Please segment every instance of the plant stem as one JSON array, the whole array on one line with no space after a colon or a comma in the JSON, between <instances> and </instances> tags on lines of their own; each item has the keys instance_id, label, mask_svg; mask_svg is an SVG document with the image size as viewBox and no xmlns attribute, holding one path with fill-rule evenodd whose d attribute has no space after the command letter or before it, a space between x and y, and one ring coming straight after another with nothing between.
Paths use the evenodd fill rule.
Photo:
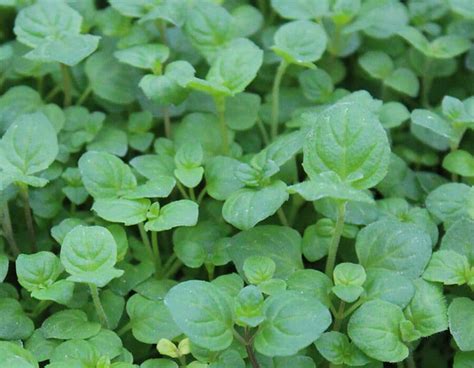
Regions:
<instances>
[{"instance_id":1,"label":"plant stem","mask_svg":"<svg viewBox=\"0 0 474 368\"><path fill-rule=\"evenodd\" d=\"M92 90L92 89L91 85L88 85L86 89L83 92L79 98L76 103L76 105L82 105L89 96L91 94Z\"/></svg>"},{"instance_id":2,"label":"plant stem","mask_svg":"<svg viewBox=\"0 0 474 368\"><path fill-rule=\"evenodd\" d=\"M188 199L190 199L188 194L187 194L185 189L179 181L176 181L176 184L179 191L183 198Z\"/></svg>"},{"instance_id":3,"label":"plant stem","mask_svg":"<svg viewBox=\"0 0 474 368\"><path fill-rule=\"evenodd\" d=\"M90 289L91 294L94 306L100 322L102 326L108 329L110 328L107 316L100 300L98 289L96 285L92 284L88 284Z\"/></svg>"},{"instance_id":4,"label":"plant stem","mask_svg":"<svg viewBox=\"0 0 474 368\"><path fill-rule=\"evenodd\" d=\"M285 214L285 213L281 207L277 210L277 214L279 218L282 225L289 227L290 226L287 218Z\"/></svg>"},{"instance_id":5,"label":"plant stem","mask_svg":"<svg viewBox=\"0 0 474 368\"><path fill-rule=\"evenodd\" d=\"M337 314L335 316L335 322L332 330L337 332L340 330L342 322L344 318L344 310L346 305L344 301L341 301Z\"/></svg>"},{"instance_id":6,"label":"plant stem","mask_svg":"<svg viewBox=\"0 0 474 368\"><path fill-rule=\"evenodd\" d=\"M429 57L424 68L425 71L422 78L422 84L421 101L422 105L426 108L430 107L429 97L429 93L432 83L433 79L430 74L430 69L432 60Z\"/></svg>"},{"instance_id":7,"label":"plant stem","mask_svg":"<svg viewBox=\"0 0 474 368\"><path fill-rule=\"evenodd\" d=\"M117 335L121 336L125 334L127 332L132 329L132 322L130 321L121 328L117 331Z\"/></svg>"},{"instance_id":8,"label":"plant stem","mask_svg":"<svg viewBox=\"0 0 474 368\"><path fill-rule=\"evenodd\" d=\"M199 205L202 201L207 192L207 188L205 187L204 187L199 194L197 198L197 202Z\"/></svg>"},{"instance_id":9,"label":"plant stem","mask_svg":"<svg viewBox=\"0 0 474 368\"><path fill-rule=\"evenodd\" d=\"M61 86L60 85L56 85L47 95L44 99L44 101L48 102L52 100L60 91L61 90Z\"/></svg>"},{"instance_id":10,"label":"plant stem","mask_svg":"<svg viewBox=\"0 0 474 368\"><path fill-rule=\"evenodd\" d=\"M144 227L143 223L139 223L138 226L141 239L143 243L147 249L150 256L153 261L153 262L155 269L155 273L159 272L158 271L155 253L153 249L148 236Z\"/></svg>"},{"instance_id":11,"label":"plant stem","mask_svg":"<svg viewBox=\"0 0 474 368\"><path fill-rule=\"evenodd\" d=\"M346 202L340 202L338 205L338 215L336 224L331 242L329 248L328 252L328 256L326 265L325 272L328 277L332 278L332 274L334 269L339 244L343 229L345 214L345 210Z\"/></svg>"},{"instance_id":12,"label":"plant stem","mask_svg":"<svg viewBox=\"0 0 474 368\"><path fill-rule=\"evenodd\" d=\"M156 273L159 277L162 271L162 262L159 248L158 243L158 233L152 230L151 235L152 248L154 255L155 263Z\"/></svg>"},{"instance_id":13,"label":"plant stem","mask_svg":"<svg viewBox=\"0 0 474 368\"><path fill-rule=\"evenodd\" d=\"M222 143L222 150L223 154L228 154L229 150L228 128L225 119L225 96L216 95L214 98L217 113L219 122L219 126L221 135Z\"/></svg>"},{"instance_id":14,"label":"plant stem","mask_svg":"<svg viewBox=\"0 0 474 368\"><path fill-rule=\"evenodd\" d=\"M342 318L344 319L347 317L359 307L359 306L365 302L365 300L361 298L349 308L345 311Z\"/></svg>"},{"instance_id":15,"label":"plant stem","mask_svg":"<svg viewBox=\"0 0 474 368\"><path fill-rule=\"evenodd\" d=\"M171 137L171 122L170 118L169 107L164 107L163 110L164 127L166 139Z\"/></svg>"},{"instance_id":16,"label":"plant stem","mask_svg":"<svg viewBox=\"0 0 474 368\"><path fill-rule=\"evenodd\" d=\"M46 310L53 302L48 300L41 300L35 307L33 311L32 312L31 316L34 318L38 317L38 316Z\"/></svg>"},{"instance_id":17,"label":"plant stem","mask_svg":"<svg viewBox=\"0 0 474 368\"><path fill-rule=\"evenodd\" d=\"M10 212L9 209L8 202L5 202L2 212L3 213L2 220L2 226L5 237L10 247L11 251L15 258L21 253L15 240L11 222Z\"/></svg>"},{"instance_id":18,"label":"plant stem","mask_svg":"<svg viewBox=\"0 0 474 368\"><path fill-rule=\"evenodd\" d=\"M257 121L257 126L261 133L263 141L265 145L269 145L270 143L270 138L267 131L260 118L258 118Z\"/></svg>"},{"instance_id":19,"label":"plant stem","mask_svg":"<svg viewBox=\"0 0 474 368\"><path fill-rule=\"evenodd\" d=\"M33 219L31 210L29 202L29 191L27 185L20 185L19 190L20 188L20 194L23 200L23 206L25 219L30 239L32 243L32 248L33 252L37 252L36 242L36 238Z\"/></svg>"},{"instance_id":20,"label":"plant stem","mask_svg":"<svg viewBox=\"0 0 474 368\"><path fill-rule=\"evenodd\" d=\"M191 199L191 200L196 202L197 201L196 198L194 188L189 188L189 196Z\"/></svg>"},{"instance_id":21,"label":"plant stem","mask_svg":"<svg viewBox=\"0 0 474 368\"><path fill-rule=\"evenodd\" d=\"M278 66L273 85L272 92L272 105L271 128L271 137L273 141L275 139L278 133L279 115L279 94L281 81L284 74L288 65L288 63L283 59Z\"/></svg>"},{"instance_id":22,"label":"plant stem","mask_svg":"<svg viewBox=\"0 0 474 368\"><path fill-rule=\"evenodd\" d=\"M211 281L215 278L214 277L215 268L214 264L208 263L207 264L206 262L205 267L208 273L208 280Z\"/></svg>"},{"instance_id":23,"label":"plant stem","mask_svg":"<svg viewBox=\"0 0 474 368\"><path fill-rule=\"evenodd\" d=\"M407 366L407 368L416 368L416 364L413 356L413 352L411 350L410 353L406 360Z\"/></svg>"},{"instance_id":24,"label":"plant stem","mask_svg":"<svg viewBox=\"0 0 474 368\"><path fill-rule=\"evenodd\" d=\"M245 328L245 340L246 344L245 345L247 354L251 364L253 368L259 368L260 366L256 358L255 353L253 349L252 343L252 339L249 335L249 333L248 328Z\"/></svg>"},{"instance_id":25,"label":"plant stem","mask_svg":"<svg viewBox=\"0 0 474 368\"><path fill-rule=\"evenodd\" d=\"M63 82L64 98L64 107L70 106L71 105L72 97L72 83L68 68L66 65L61 63L60 65Z\"/></svg>"},{"instance_id":26,"label":"plant stem","mask_svg":"<svg viewBox=\"0 0 474 368\"><path fill-rule=\"evenodd\" d=\"M174 262L164 274L163 278L167 279L175 275L179 270L183 264L180 259L176 259Z\"/></svg>"}]
</instances>

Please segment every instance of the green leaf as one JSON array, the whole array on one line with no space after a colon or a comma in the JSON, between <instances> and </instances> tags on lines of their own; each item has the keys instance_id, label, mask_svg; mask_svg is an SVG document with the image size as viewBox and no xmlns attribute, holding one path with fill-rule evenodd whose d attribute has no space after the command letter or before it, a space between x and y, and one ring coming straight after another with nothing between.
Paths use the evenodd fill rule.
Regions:
<instances>
[{"instance_id":1,"label":"green leaf","mask_svg":"<svg viewBox=\"0 0 474 368\"><path fill-rule=\"evenodd\" d=\"M383 269L370 269L367 273L367 279L364 285L365 295L362 297L366 300L383 300L391 303L397 305L402 308L406 307L412 298L415 292L415 288L412 281L408 278L396 272Z\"/></svg>"},{"instance_id":2,"label":"green leaf","mask_svg":"<svg viewBox=\"0 0 474 368\"><path fill-rule=\"evenodd\" d=\"M243 267L244 263L247 258L253 256L263 256L271 258L276 263L275 278L286 279L295 271L303 268L301 256L301 238L297 231L290 228L272 225L263 225L239 233L232 238L231 245L228 250L230 256L240 274L244 276Z\"/></svg>"},{"instance_id":3,"label":"green leaf","mask_svg":"<svg viewBox=\"0 0 474 368\"><path fill-rule=\"evenodd\" d=\"M16 86L7 90L0 98L0 130L2 133L21 115L35 112L41 108L43 104L41 97L38 92L27 86Z\"/></svg>"},{"instance_id":4,"label":"green leaf","mask_svg":"<svg viewBox=\"0 0 474 368\"><path fill-rule=\"evenodd\" d=\"M452 223L463 218L469 218L468 207L470 191L471 190L469 186L461 183L447 183L439 186L431 192L429 194L426 199L426 206L430 213L436 218L446 223Z\"/></svg>"},{"instance_id":5,"label":"green leaf","mask_svg":"<svg viewBox=\"0 0 474 368\"><path fill-rule=\"evenodd\" d=\"M230 157L218 156L212 158L206 162L205 171L206 186L209 194L212 198L219 200L226 200L234 192L235 192L245 185L234 175L241 162Z\"/></svg>"},{"instance_id":6,"label":"green leaf","mask_svg":"<svg viewBox=\"0 0 474 368\"><path fill-rule=\"evenodd\" d=\"M472 352L456 352L454 359L454 361L453 368L472 368L474 360L474 353Z\"/></svg>"},{"instance_id":7,"label":"green leaf","mask_svg":"<svg viewBox=\"0 0 474 368\"><path fill-rule=\"evenodd\" d=\"M271 258L263 256L252 256L247 258L244 262L243 267L243 271L249 283L257 285L268 280L272 279L275 272L276 266L275 262Z\"/></svg>"},{"instance_id":8,"label":"green leaf","mask_svg":"<svg viewBox=\"0 0 474 368\"><path fill-rule=\"evenodd\" d=\"M243 92L235 95L235 96L227 98L225 102L226 106L225 113L225 119L226 123L231 129L239 131L250 129L257 122L261 101L260 96L256 94Z\"/></svg>"},{"instance_id":9,"label":"green leaf","mask_svg":"<svg viewBox=\"0 0 474 368\"><path fill-rule=\"evenodd\" d=\"M448 35L439 37L430 42L426 38L420 31L413 27L406 27L397 33L418 50L429 57L437 59L447 59L452 58L467 51L470 47L470 44L468 40L458 35Z\"/></svg>"},{"instance_id":10,"label":"green leaf","mask_svg":"<svg viewBox=\"0 0 474 368\"><path fill-rule=\"evenodd\" d=\"M148 231L161 231L168 230L175 227L182 226L192 226L196 225L198 219L199 211L197 203L189 200L179 200L170 203L164 206L159 211L157 218L151 218L145 225L145 229Z\"/></svg>"},{"instance_id":11,"label":"green leaf","mask_svg":"<svg viewBox=\"0 0 474 368\"><path fill-rule=\"evenodd\" d=\"M474 10L471 5L472 5L469 0L448 0L448 2L452 10L456 13L464 17L469 19L473 19L474 17Z\"/></svg>"},{"instance_id":12,"label":"green leaf","mask_svg":"<svg viewBox=\"0 0 474 368\"><path fill-rule=\"evenodd\" d=\"M71 230L66 236L62 245L60 257L62 263L67 271L70 275L68 279L75 282L90 283L103 287L114 278L119 277L123 274L123 271L114 268L117 257L117 246L111 233L105 228L98 226L90 226L88 227L80 225Z\"/></svg>"},{"instance_id":13,"label":"green leaf","mask_svg":"<svg viewBox=\"0 0 474 368\"><path fill-rule=\"evenodd\" d=\"M462 150L457 150L450 153L444 157L442 164L444 168L452 173L460 175L466 177L474 177L474 158L469 152Z\"/></svg>"},{"instance_id":14,"label":"green leaf","mask_svg":"<svg viewBox=\"0 0 474 368\"><path fill-rule=\"evenodd\" d=\"M261 66L263 61L263 51L248 39L240 38L233 41L219 52L212 64L206 78L208 82L221 86L229 90L229 94L233 96L244 91L245 88L252 82Z\"/></svg>"},{"instance_id":15,"label":"green leaf","mask_svg":"<svg viewBox=\"0 0 474 368\"><path fill-rule=\"evenodd\" d=\"M423 278L426 280L436 282L440 282L446 285L461 285L466 283L469 281L470 267L467 257L452 250L441 250L434 253L433 254L427 267L423 274Z\"/></svg>"},{"instance_id":16,"label":"green leaf","mask_svg":"<svg viewBox=\"0 0 474 368\"><path fill-rule=\"evenodd\" d=\"M134 199L112 198L108 198L104 199L95 200L92 209L96 212L99 217L111 222L117 222L125 224L127 226L138 224L146 221L147 217L146 215L151 203L148 199Z\"/></svg>"},{"instance_id":17,"label":"green leaf","mask_svg":"<svg viewBox=\"0 0 474 368\"><path fill-rule=\"evenodd\" d=\"M70 66L74 66L93 53L98 47L100 37L89 35L80 35L68 34L61 37L61 39L50 40L46 40L24 56L25 58L42 62L58 62Z\"/></svg>"},{"instance_id":18,"label":"green leaf","mask_svg":"<svg viewBox=\"0 0 474 368\"><path fill-rule=\"evenodd\" d=\"M56 281L59 276L63 272L63 268L58 257L50 252L44 251L29 255L20 254L16 261L16 270L19 283L26 289L31 292L34 298L42 300L52 300L62 304L67 303L72 297L74 286L71 282L64 280Z\"/></svg>"},{"instance_id":19,"label":"green leaf","mask_svg":"<svg viewBox=\"0 0 474 368\"><path fill-rule=\"evenodd\" d=\"M12 342L4 341L0 341L0 359L5 367L26 368L38 368L39 366L36 360L30 352L26 350L16 343Z\"/></svg>"},{"instance_id":20,"label":"green leaf","mask_svg":"<svg viewBox=\"0 0 474 368\"><path fill-rule=\"evenodd\" d=\"M59 40L66 35L79 35L81 28L82 18L80 14L70 7L65 3L61 3L57 4L54 0L40 0L35 4L25 8L20 11L15 21L14 31L19 41L33 48L40 46L46 41L55 41Z\"/></svg>"},{"instance_id":21,"label":"green leaf","mask_svg":"<svg viewBox=\"0 0 474 368\"><path fill-rule=\"evenodd\" d=\"M364 268L360 265L349 263L339 263L334 270L333 277L335 286L332 289L333 293L342 300L351 303L358 299L364 290L362 287L366 279L366 274Z\"/></svg>"},{"instance_id":22,"label":"green leaf","mask_svg":"<svg viewBox=\"0 0 474 368\"><path fill-rule=\"evenodd\" d=\"M374 203L372 197L362 190L355 189L349 184L342 181L336 173L329 171L313 176L311 180L288 187L289 193L296 193L308 201L315 201L324 198L329 198L343 201L347 201L369 203Z\"/></svg>"},{"instance_id":23,"label":"green leaf","mask_svg":"<svg viewBox=\"0 0 474 368\"><path fill-rule=\"evenodd\" d=\"M331 296L330 298L332 284L331 280L323 273L312 269L296 270L288 279L287 282L288 290L294 290L299 292L316 298L324 305L328 307L331 305Z\"/></svg>"},{"instance_id":24,"label":"green leaf","mask_svg":"<svg viewBox=\"0 0 474 368\"><path fill-rule=\"evenodd\" d=\"M420 109L416 109L412 111L411 118L412 126L420 127L430 131L434 133L439 136L446 138L450 140L455 138L453 130L449 123L436 114L430 111Z\"/></svg>"},{"instance_id":25,"label":"green leaf","mask_svg":"<svg viewBox=\"0 0 474 368\"><path fill-rule=\"evenodd\" d=\"M411 70L407 68L398 68L386 79L384 81L385 84L391 88L399 92L407 95L413 97L417 97L419 90L419 82L417 77L415 73Z\"/></svg>"},{"instance_id":26,"label":"green leaf","mask_svg":"<svg viewBox=\"0 0 474 368\"><path fill-rule=\"evenodd\" d=\"M101 328L100 324L95 322L89 322L86 315L83 311L75 309L71 309L69 310L65 310L55 313L44 321L41 327L42 332L44 337L48 339L60 339L64 340L77 339L86 339L94 336L98 334Z\"/></svg>"},{"instance_id":27,"label":"green leaf","mask_svg":"<svg viewBox=\"0 0 474 368\"><path fill-rule=\"evenodd\" d=\"M194 6L189 10L187 20L185 24L185 32L191 42L206 58L209 61L213 59L218 51L229 41L233 38L234 33L232 17L223 7L211 2L204 2Z\"/></svg>"},{"instance_id":28,"label":"green leaf","mask_svg":"<svg viewBox=\"0 0 474 368\"><path fill-rule=\"evenodd\" d=\"M426 337L445 330L448 328L447 309L447 304L442 292L442 289L437 285L429 283L421 279L414 280L415 290L416 288L414 296L407 307L404 312L407 319L411 322L422 337Z\"/></svg>"},{"instance_id":29,"label":"green leaf","mask_svg":"<svg viewBox=\"0 0 474 368\"><path fill-rule=\"evenodd\" d=\"M256 350L262 354L269 356L289 356L295 354L299 351L313 342L328 328L331 323L331 316L328 310L316 298L293 291L286 291L281 293L271 296L265 301L264 306L265 321L261 325L255 336L254 345Z\"/></svg>"},{"instance_id":30,"label":"green leaf","mask_svg":"<svg viewBox=\"0 0 474 368\"><path fill-rule=\"evenodd\" d=\"M8 257L4 254L0 254L0 282L3 282L5 278L8 273L9 265L9 261Z\"/></svg>"},{"instance_id":31,"label":"green leaf","mask_svg":"<svg viewBox=\"0 0 474 368\"><path fill-rule=\"evenodd\" d=\"M428 235L417 226L397 222L393 221L381 220L370 225L361 230L358 234L356 242L356 250L360 263L367 269L385 269L397 272L410 278L415 278L421 275L431 256L431 241Z\"/></svg>"},{"instance_id":32,"label":"green leaf","mask_svg":"<svg viewBox=\"0 0 474 368\"><path fill-rule=\"evenodd\" d=\"M334 364L339 365L346 364L350 366L359 366L364 365L370 362L369 358L350 342L346 335L333 331L325 333L317 340L315 344L320 354L327 360Z\"/></svg>"},{"instance_id":33,"label":"green leaf","mask_svg":"<svg viewBox=\"0 0 474 368\"><path fill-rule=\"evenodd\" d=\"M296 64L307 65L320 59L326 48L327 40L326 34L320 25L306 20L300 20L287 23L280 27L274 35L274 45L271 49L286 62L290 64Z\"/></svg>"},{"instance_id":34,"label":"green leaf","mask_svg":"<svg viewBox=\"0 0 474 368\"><path fill-rule=\"evenodd\" d=\"M309 20L322 17L326 15L329 9L329 2L325 0L272 0L271 4L274 10L282 17L288 19L305 19Z\"/></svg>"},{"instance_id":35,"label":"green leaf","mask_svg":"<svg viewBox=\"0 0 474 368\"><path fill-rule=\"evenodd\" d=\"M223 292L216 286L206 281L186 281L179 284L171 289L166 296L165 303L171 314L173 319L178 326L192 341L201 346L212 351L218 351L226 349L232 343L233 337L232 302L227 294Z\"/></svg>"},{"instance_id":36,"label":"green leaf","mask_svg":"<svg viewBox=\"0 0 474 368\"><path fill-rule=\"evenodd\" d=\"M383 52L379 51L369 51L361 56L358 61L361 66L372 78L379 79L383 80L388 78L392 73L394 69L394 65L389 55Z\"/></svg>"},{"instance_id":37,"label":"green leaf","mask_svg":"<svg viewBox=\"0 0 474 368\"><path fill-rule=\"evenodd\" d=\"M235 321L238 325L246 327L257 327L265 318L263 311L264 298L258 287L250 285L242 289L237 296L235 300L235 308L234 312L235 316Z\"/></svg>"},{"instance_id":38,"label":"green leaf","mask_svg":"<svg viewBox=\"0 0 474 368\"><path fill-rule=\"evenodd\" d=\"M13 122L3 136L0 145L0 167L6 172L23 175L32 175L48 168L56 158L59 150L56 133L50 122L43 113L39 113L21 115Z\"/></svg>"},{"instance_id":39,"label":"green leaf","mask_svg":"<svg viewBox=\"0 0 474 368\"><path fill-rule=\"evenodd\" d=\"M474 221L466 219L460 219L453 224L446 232L441 242L440 250L444 250L453 251L461 255L465 256L470 264L474 264L474 250L472 246L472 237L474 233Z\"/></svg>"},{"instance_id":40,"label":"green leaf","mask_svg":"<svg viewBox=\"0 0 474 368\"><path fill-rule=\"evenodd\" d=\"M232 193L226 200L223 207L222 215L227 222L242 230L246 230L251 228L261 221L275 214L277 211L289 197L286 188L286 184L278 180L267 186L258 189L244 188Z\"/></svg>"},{"instance_id":41,"label":"green leaf","mask_svg":"<svg viewBox=\"0 0 474 368\"><path fill-rule=\"evenodd\" d=\"M2 316L2 322L0 325L0 339L5 340L21 340L26 339L34 332L34 326L33 322L24 312L21 305L17 300L8 297L0 298L0 313Z\"/></svg>"},{"instance_id":42,"label":"green leaf","mask_svg":"<svg viewBox=\"0 0 474 368\"><path fill-rule=\"evenodd\" d=\"M98 51L88 58L85 64L85 72L88 78L91 88L96 95L103 99L116 104L128 104L134 102L139 75L135 69L121 63L110 53L106 51Z\"/></svg>"},{"instance_id":43,"label":"green leaf","mask_svg":"<svg viewBox=\"0 0 474 368\"><path fill-rule=\"evenodd\" d=\"M79 168L84 185L87 191L96 199L111 198L115 198L137 187L137 181L129 166L124 163L117 157L105 152L100 152L90 151L83 154L79 160Z\"/></svg>"},{"instance_id":44,"label":"green leaf","mask_svg":"<svg viewBox=\"0 0 474 368\"><path fill-rule=\"evenodd\" d=\"M165 306L163 300L150 300L138 294L135 294L128 300L126 309L131 321L133 336L139 341L148 344L155 344L162 338L173 339L180 335L181 331L173 321L169 310Z\"/></svg>"},{"instance_id":45,"label":"green leaf","mask_svg":"<svg viewBox=\"0 0 474 368\"><path fill-rule=\"evenodd\" d=\"M380 108L379 113L379 118L381 123L386 129L395 127L399 126L410 118L410 113L406 107L402 104L398 102L392 102L384 103L382 107Z\"/></svg>"},{"instance_id":46,"label":"green leaf","mask_svg":"<svg viewBox=\"0 0 474 368\"><path fill-rule=\"evenodd\" d=\"M159 44L147 44L143 45L138 45L114 52L114 56L121 62L141 69L147 69L153 71L161 71L161 65L169 58L169 49L165 45Z\"/></svg>"},{"instance_id":47,"label":"green leaf","mask_svg":"<svg viewBox=\"0 0 474 368\"><path fill-rule=\"evenodd\" d=\"M334 85L330 75L323 69L308 69L299 74L298 79L304 94L307 98L315 102L324 103L328 101L331 97L333 93L334 89Z\"/></svg>"},{"instance_id":48,"label":"green leaf","mask_svg":"<svg viewBox=\"0 0 474 368\"><path fill-rule=\"evenodd\" d=\"M306 141L304 148L304 156L303 167L310 177L317 181L318 174L328 171L334 171L342 181L357 189L366 189L372 187L382 180L387 173L390 155L390 149L385 131L376 117L369 111L354 103L338 103L327 109L319 115L317 120ZM320 140L319 137L326 137Z\"/></svg>"},{"instance_id":49,"label":"green leaf","mask_svg":"<svg viewBox=\"0 0 474 368\"><path fill-rule=\"evenodd\" d=\"M449 327L451 334L459 347L461 351L470 351L474 350L474 336L472 333L474 326L474 302L468 298L462 297L460 298L455 298L450 305L448 309Z\"/></svg>"},{"instance_id":50,"label":"green leaf","mask_svg":"<svg viewBox=\"0 0 474 368\"><path fill-rule=\"evenodd\" d=\"M349 321L348 328L348 333L354 344L371 358L385 362L398 362L403 360L408 356L409 351L406 345L402 342L399 329L400 323L405 320L401 309L396 305L380 300L375 300L363 304L352 316Z\"/></svg>"}]
</instances>

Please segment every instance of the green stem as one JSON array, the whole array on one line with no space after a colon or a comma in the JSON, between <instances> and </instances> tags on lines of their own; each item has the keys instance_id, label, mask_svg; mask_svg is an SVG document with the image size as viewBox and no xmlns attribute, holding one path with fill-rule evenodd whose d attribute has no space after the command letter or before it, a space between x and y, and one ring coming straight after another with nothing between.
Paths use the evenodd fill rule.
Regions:
<instances>
[{"instance_id":1,"label":"green stem","mask_svg":"<svg viewBox=\"0 0 474 368\"><path fill-rule=\"evenodd\" d=\"M334 232L329 248L325 272L328 277L332 278L332 274L334 269L339 244L343 229L345 214L345 210L346 202L340 202L338 205L338 215Z\"/></svg>"},{"instance_id":2,"label":"green stem","mask_svg":"<svg viewBox=\"0 0 474 368\"><path fill-rule=\"evenodd\" d=\"M191 199L191 200L196 202L197 200L196 201L196 197L195 193L194 188L189 188L189 196Z\"/></svg>"},{"instance_id":3,"label":"green stem","mask_svg":"<svg viewBox=\"0 0 474 368\"><path fill-rule=\"evenodd\" d=\"M25 219L31 243L32 243L32 248L33 252L37 252L36 238L33 219L31 210L29 202L29 193L28 186L23 184L19 186L20 194L23 200L23 206Z\"/></svg>"},{"instance_id":4,"label":"green stem","mask_svg":"<svg viewBox=\"0 0 474 368\"><path fill-rule=\"evenodd\" d=\"M176 181L177 187L179 191L183 198L188 199L190 199L188 194L187 194L185 189L182 184L178 181Z\"/></svg>"},{"instance_id":5,"label":"green stem","mask_svg":"<svg viewBox=\"0 0 474 368\"><path fill-rule=\"evenodd\" d=\"M153 260L155 268L155 273L157 274L158 273L157 262L156 256L151 244L148 236L144 227L143 223L139 223L138 225L140 236L144 245L145 245L152 260Z\"/></svg>"},{"instance_id":6,"label":"green stem","mask_svg":"<svg viewBox=\"0 0 474 368\"><path fill-rule=\"evenodd\" d=\"M210 263L207 263L206 262L205 267L208 273L208 280L211 281L214 279L215 268L214 264Z\"/></svg>"},{"instance_id":7,"label":"green stem","mask_svg":"<svg viewBox=\"0 0 474 368\"><path fill-rule=\"evenodd\" d=\"M48 300L41 300L35 307L33 311L31 316L34 318L38 317L42 313L51 305L52 305L53 302Z\"/></svg>"},{"instance_id":8,"label":"green stem","mask_svg":"<svg viewBox=\"0 0 474 368\"><path fill-rule=\"evenodd\" d=\"M270 140L271 141L267 131L260 118L258 118L257 121L257 126L261 133L264 144L267 146L270 144Z\"/></svg>"},{"instance_id":9,"label":"green stem","mask_svg":"<svg viewBox=\"0 0 474 368\"><path fill-rule=\"evenodd\" d=\"M252 366L252 368L260 368L260 366L256 358L254 350L252 344L252 338L249 334L248 328L245 328L245 337L244 339L246 343L245 344L247 354L249 359Z\"/></svg>"},{"instance_id":10,"label":"green stem","mask_svg":"<svg viewBox=\"0 0 474 368\"><path fill-rule=\"evenodd\" d=\"M76 105L82 105L92 92L92 86L90 85L88 85L86 89L83 92L79 98L76 103Z\"/></svg>"},{"instance_id":11,"label":"green stem","mask_svg":"<svg viewBox=\"0 0 474 368\"><path fill-rule=\"evenodd\" d=\"M341 301L337 314L335 316L335 322L332 330L337 332L340 330L342 322L344 318L344 310L346 305L344 301Z\"/></svg>"},{"instance_id":12,"label":"green stem","mask_svg":"<svg viewBox=\"0 0 474 368\"><path fill-rule=\"evenodd\" d=\"M97 286L94 284L88 284L90 289L91 294L94 306L100 322L102 326L108 329L110 328L107 316L100 300L99 293Z\"/></svg>"},{"instance_id":13,"label":"green stem","mask_svg":"<svg viewBox=\"0 0 474 368\"><path fill-rule=\"evenodd\" d=\"M416 368L416 364L413 356L413 352L411 350L410 353L406 360L407 366L407 368Z\"/></svg>"},{"instance_id":14,"label":"green stem","mask_svg":"<svg viewBox=\"0 0 474 368\"><path fill-rule=\"evenodd\" d=\"M278 134L279 114L279 94L281 81L284 74L289 64L283 59L278 66L273 85L272 92L272 105L271 128L271 137L273 141Z\"/></svg>"},{"instance_id":15,"label":"green stem","mask_svg":"<svg viewBox=\"0 0 474 368\"><path fill-rule=\"evenodd\" d=\"M283 209L281 207L277 210L277 214L279 218L282 225L289 227L290 226L287 218Z\"/></svg>"},{"instance_id":16,"label":"green stem","mask_svg":"<svg viewBox=\"0 0 474 368\"><path fill-rule=\"evenodd\" d=\"M171 124L169 108L164 106L163 111L164 129L166 138L170 138L171 136Z\"/></svg>"},{"instance_id":17,"label":"green stem","mask_svg":"<svg viewBox=\"0 0 474 368\"><path fill-rule=\"evenodd\" d=\"M349 308L345 311L342 318L344 319L347 317L353 312L361 305L365 302L365 300L361 298Z\"/></svg>"},{"instance_id":18,"label":"green stem","mask_svg":"<svg viewBox=\"0 0 474 368\"><path fill-rule=\"evenodd\" d=\"M61 90L61 86L60 85L56 85L47 95L44 99L46 102L50 102Z\"/></svg>"},{"instance_id":19,"label":"green stem","mask_svg":"<svg viewBox=\"0 0 474 368\"><path fill-rule=\"evenodd\" d=\"M228 129L225 119L225 96L216 95L214 98L217 113L219 122L219 126L221 135L222 143L222 150L223 154L228 154L229 150L229 146Z\"/></svg>"},{"instance_id":20,"label":"green stem","mask_svg":"<svg viewBox=\"0 0 474 368\"><path fill-rule=\"evenodd\" d=\"M63 82L64 98L64 107L70 106L72 101L72 83L68 68L69 67L61 63L60 65Z\"/></svg>"},{"instance_id":21,"label":"green stem","mask_svg":"<svg viewBox=\"0 0 474 368\"><path fill-rule=\"evenodd\" d=\"M160 252L158 244L158 233L152 230L151 234L152 250L153 250L155 262L156 272L157 275L160 275L162 271L162 261Z\"/></svg>"},{"instance_id":22,"label":"green stem","mask_svg":"<svg viewBox=\"0 0 474 368\"><path fill-rule=\"evenodd\" d=\"M199 194L197 198L197 202L199 205L202 201L207 192L207 188L205 187L204 187Z\"/></svg>"},{"instance_id":23,"label":"green stem","mask_svg":"<svg viewBox=\"0 0 474 368\"><path fill-rule=\"evenodd\" d=\"M132 328L132 322L130 321L121 328L117 331L117 335L122 336L127 332L131 330Z\"/></svg>"},{"instance_id":24,"label":"green stem","mask_svg":"<svg viewBox=\"0 0 474 368\"><path fill-rule=\"evenodd\" d=\"M167 279L175 275L179 270L182 266L183 264L180 259L176 259L175 261L164 274L163 278Z\"/></svg>"},{"instance_id":25,"label":"green stem","mask_svg":"<svg viewBox=\"0 0 474 368\"><path fill-rule=\"evenodd\" d=\"M11 222L11 218L9 209L8 202L5 202L2 212L3 213L2 220L2 226L5 237L10 247L11 251L15 258L21 253L15 240Z\"/></svg>"}]
</instances>

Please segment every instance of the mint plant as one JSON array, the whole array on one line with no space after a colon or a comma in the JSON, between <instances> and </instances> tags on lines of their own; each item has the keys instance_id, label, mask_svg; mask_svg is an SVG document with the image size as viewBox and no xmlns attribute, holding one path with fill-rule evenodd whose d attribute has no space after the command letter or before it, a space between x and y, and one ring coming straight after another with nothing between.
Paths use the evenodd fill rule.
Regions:
<instances>
[{"instance_id":1,"label":"mint plant","mask_svg":"<svg viewBox=\"0 0 474 368\"><path fill-rule=\"evenodd\" d=\"M474 5L471 0L147 0L0 0L0 368L186 368L447 367L474 367L474 45Z\"/></svg>"}]
</instances>

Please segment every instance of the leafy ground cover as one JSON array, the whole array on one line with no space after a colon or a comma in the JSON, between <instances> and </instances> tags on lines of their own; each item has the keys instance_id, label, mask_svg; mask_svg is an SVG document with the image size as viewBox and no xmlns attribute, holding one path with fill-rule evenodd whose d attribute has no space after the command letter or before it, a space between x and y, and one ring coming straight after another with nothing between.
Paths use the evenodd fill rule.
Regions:
<instances>
[{"instance_id":1,"label":"leafy ground cover","mask_svg":"<svg viewBox=\"0 0 474 368\"><path fill-rule=\"evenodd\" d=\"M474 35L474 2L470 0L111 0L0 0L0 306L0 368L310 368L321 367L474 368L474 362Z\"/></svg>"}]
</instances>

